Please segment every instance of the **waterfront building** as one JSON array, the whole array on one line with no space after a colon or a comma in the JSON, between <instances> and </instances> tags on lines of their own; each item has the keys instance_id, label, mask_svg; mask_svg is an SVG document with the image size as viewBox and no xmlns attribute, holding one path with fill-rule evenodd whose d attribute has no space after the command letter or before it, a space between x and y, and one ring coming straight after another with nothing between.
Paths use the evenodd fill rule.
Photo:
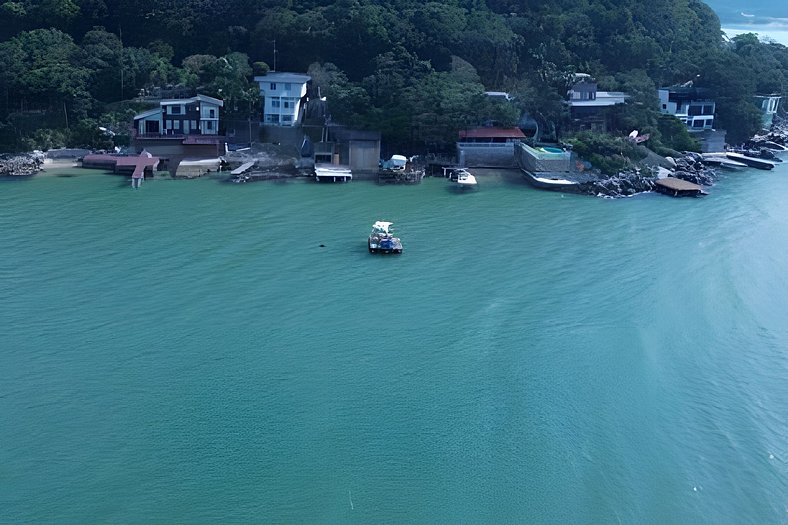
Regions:
<instances>
[{"instance_id":1,"label":"waterfront building","mask_svg":"<svg viewBox=\"0 0 788 525\"><path fill-rule=\"evenodd\" d=\"M779 94L771 94L767 95L755 95L755 102L762 114L762 127L765 129L769 129L772 125L774 116L778 110L781 97Z\"/></svg>"},{"instance_id":2,"label":"waterfront building","mask_svg":"<svg viewBox=\"0 0 788 525\"><path fill-rule=\"evenodd\" d=\"M314 158L315 164L329 164L345 166L354 173L377 173L381 156L381 133L376 131L356 130L337 125L333 125L323 128L322 137L314 142Z\"/></svg>"},{"instance_id":3,"label":"waterfront building","mask_svg":"<svg viewBox=\"0 0 788 525\"><path fill-rule=\"evenodd\" d=\"M704 88L685 86L664 87L659 89L658 93L661 113L672 115L681 120L687 127L690 132L699 132L705 130L710 130L714 128L714 115L716 108L715 101L711 98L710 91Z\"/></svg>"},{"instance_id":4,"label":"waterfront building","mask_svg":"<svg viewBox=\"0 0 788 525\"><path fill-rule=\"evenodd\" d=\"M269 126L295 126L300 123L307 94L307 85L311 79L309 75L285 72L270 72L265 75L253 77L259 86L260 92L263 99L262 124Z\"/></svg>"},{"instance_id":5,"label":"waterfront building","mask_svg":"<svg viewBox=\"0 0 788 525\"><path fill-rule=\"evenodd\" d=\"M136 115L133 120L132 145L137 152L146 151L165 160L165 164L173 166L183 158L215 158L225 153L225 140L220 122L220 110L223 106L223 101L215 98L203 95L197 95L190 98L161 100L158 107Z\"/></svg>"},{"instance_id":6,"label":"waterfront building","mask_svg":"<svg viewBox=\"0 0 788 525\"><path fill-rule=\"evenodd\" d=\"M516 167L514 152L514 145L526 137L519 128L481 127L459 131L459 140L457 144L457 157L459 166L466 167L509 168Z\"/></svg>"},{"instance_id":7,"label":"waterfront building","mask_svg":"<svg viewBox=\"0 0 788 525\"><path fill-rule=\"evenodd\" d=\"M712 98L709 89L694 87L691 81L683 85L659 88L658 92L660 113L671 115L677 118L686 125L687 129L700 143L702 152L708 152L723 151L725 144L726 131L715 129L714 124L714 116L716 109L716 103Z\"/></svg>"},{"instance_id":8,"label":"waterfront building","mask_svg":"<svg viewBox=\"0 0 788 525\"><path fill-rule=\"evenodd\" d=\"M567 93L567 100L573 130L609 131L611 124L611 114L610 109L618 105L625 104L630 95L622 92L599 91L596 80L588 74L580 73L575 75L573 84Z\"/></svg>"}]
</instances>

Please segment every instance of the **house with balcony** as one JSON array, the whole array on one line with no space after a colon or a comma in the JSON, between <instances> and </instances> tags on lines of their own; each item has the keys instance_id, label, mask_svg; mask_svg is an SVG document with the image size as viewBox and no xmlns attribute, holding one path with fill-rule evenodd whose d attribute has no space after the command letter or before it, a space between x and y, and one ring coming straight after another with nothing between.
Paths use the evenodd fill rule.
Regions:
<instances>
[{"instance_id":1,"label":"house with balcony","mask_svg":"<svg viewBox=\"0 0 788 525\"><path fill-rule=\"evenodd\" d=\"M755 95L755 102L762 114L762 128L768 130L772 125L774 117L778 110L781 97L779 94L771 94L767 95Z\"/></svg>"},{"instance_id":2,"label":"house with balcony","mask_svg":"<svg viewBox=\"0 0 788 525\"><path fill-rule=\"evenodd\" d=\"M616 106L625 104L630 95L622 92L599 91L596 80L588 74L580 73L574 76L572 87L568 90L566 103L568 106L573 129L579 131L583 130L600 131L608 131L611 127L612 114L611 109Z\"/></svg>"},{"instance_id":3,"label":"house with balcony","mask_svg":"<svg viewBox=\"0 0 788 525\"><path fill-rule=\"evenodd\" d=\"M220 110L223 106L223 101L215 98L203 95L197 95L190 98L161 100L158 107L136 115L133 120L132 143L137 152L146 151L163 158L183 158L187 157L202 158L216 157L224 153L225 140L220 127Z\"/></svg>"},{"instance_id":4,"label":"house with balcony","mask_svg":"<svg viewBox=\"0 0 788 525\"><path fill-rule=\"evenodd\" d=\"M270 72L265 75L253 77L259 86L260 92L263 99L263 111L261 123L266 126L297 126L301 121L306 100L307 86L311 79L309 75L285 72Z\"/></svg>"},{"instance_id":5,"label":"house with balcony","mask_svg":"<svg viewBox=\"0 0 788 525\"><path fill-rule=\"evenodd\" d=\"M658 89L658 94L661 113L674 116L686 125L688 130L698 139L704 152L721 151L725 144L725 131L714 129L714 116L716 109L716 102L712 99L710 90L704 88L694 87L691 82L680 86L665 87Z\"/></svg>"},{"instance_id":6,"label":"house with balcony","mask_svg":"<svg viewBox=\"0 0 788 525\"><path fill-rule=\"evenodd\" d=\"M715 102L711 97L709 90L690 86L661 87L658 92L661 113L675 116L685 124L690 132L699 132L705 130L710 130L714 128L714 115L716 108Z\"/></svg>"}]
</instances>

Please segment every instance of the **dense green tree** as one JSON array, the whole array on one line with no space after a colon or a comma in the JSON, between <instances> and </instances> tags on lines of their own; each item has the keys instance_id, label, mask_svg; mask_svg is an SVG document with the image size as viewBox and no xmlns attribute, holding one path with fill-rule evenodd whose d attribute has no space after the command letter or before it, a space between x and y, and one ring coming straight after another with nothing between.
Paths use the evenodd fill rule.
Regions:
<instances>
[{"instance_id":1,"label":"dense green tree","mask_svg":"<svg viewBox=\"0 0 788 525\"><path fill-rule=\"evenodd\" d=\"M607 88L628 91L631 103L615 112L616 134L629 129L650 130L657 141L682 143L671 133L661 134L652 88L695 80L697 85L711 88L717 102L717 125L728 127L730 137L746 136L756 125L752 94L785 93L788 47L760 41L752 34L723 41L718 18L702 0L530 0L201 0L168 1L140 0L0 0L0 140L17 144L37 126L66 126L101 114L105 106L130 97L144 89L180 84L223 97L232 112L250 107L251 75L264 73L262 66L248 67L248 63L264 63L274 70L306 71L312 63L326 64L319 75L333 119L383 130L384 139L406 144L447 143L456 131L448 128L491 120L511 122L511 105L495 105L479 94L485 90L505 90L517 94L515 106L537 120L543 133L559 138L567 120L565 98L568 80L574 72L591 73ZM39 135L46 142L63 135ZM12 118L19 131L10 134Z\"/></svg>"}]
</instances>

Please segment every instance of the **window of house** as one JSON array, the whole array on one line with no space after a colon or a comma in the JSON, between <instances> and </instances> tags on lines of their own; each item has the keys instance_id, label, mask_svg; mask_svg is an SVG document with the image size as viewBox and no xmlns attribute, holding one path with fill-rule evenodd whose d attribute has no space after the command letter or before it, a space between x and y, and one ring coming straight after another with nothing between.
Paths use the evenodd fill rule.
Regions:
<instances>
[{"instance_id":1,"label":"window of house","mask_svg":"<svg viewBox=\"0 0 788 525\"><path fill-rule=\"evenodd\" d=\"M693 116L699 115L702 114L702 106L696 106L692 105L688 107L688 115Z\"/></svg>"},{"instance_id":2,"label":"window of house","mask_svg":"<svg viewBox=\"0 0 788 525\"><path fill-rule=\"evenodd\" d=\"M198 129L197 121L196 120L192 120L191 123L191 128L195 130Z\"/></svg>"},{"instance_id":3,"label":"window of house","mask_svg":"<svg viewBox=\"0 0 788 525\"><path fill-rule=\"evenodd\" d=\"M173 129L177 129L176 130L180 129L180 121L178 120L174 120L173 123Z\"/></svg>"},{"instance_id":4,"label":"window of house","mask_svg":"<svg viewBox=\"0 0 788 525\"><path fill-rule=\"evenodd\" d=\"M210 109L209 112L209 116L210 118L214 118L215 116L215 109Z\"/></svg>"},{"instance_id":5,"label":"window of house","mask_svg":"<svg viewBox=\"0 0 788 525\"><path fill-rule=\"evenodd\" d=\"M170 113L174 115L176 114L180 114L181 113L181 109L180 106L170 106Z\"/></svg>"},{"instance_id":6,"label":"window of house","mask_svg":"<svg viewBox=\"0 0 788 525\"><path fill-rule=\"evenodd\" d=\"M209 130L213 130L213 121L207 121L206 124L206 129Z\"/></svg>"},{"instance_id":7,"label":"window of house","mask_svg":"<svg viewBox=\"0 0 788 525\"><path fill-rule=\"evenodd\" d=\"M282 122L291 122L292 120L292 115L282 115L282 119L281 117Z\"/></svg>"},{"instance_id":8,"label":"window of house","mask_svg":"<svg viewBox=\"0 0 788 525\"><path fill-rule=\"evenodd\" d=\"M665 110L667 109L667 104L662 104L662 109Z\"/></svg>"},{"instance_id":9,"label":"window of house","mask_svg":"<svg viewBox=\"0 0 788 525\"><path fill-rule=\"evenodd\" d=\"M713 119L707 119L705 122L706 127L713 127Z\"/></svg>"},{"instance_id":10,"label":"window of house","mask_svg":"<svg viewBox=\"0 0 788 525\"><path fill-rule=\"evenodd\" d=\"M172 129L172 121L170 120L166 120L165 123L165 128L168 130Z\"/></svg>"},{"instance_id":11,"label":"window of house","mask_svg":"<svg viewBox=\"0 0 788 525\"><path fill-rule=\"evenodd\" d=\"M705 120L697 120L693 121L693 128L700 128L704 127Z\"/></svg>"},{"instance_id":12,"label":"window of house","mask_svg":"<svg viewBox=\"0 0 788 525\"><path fill-rule=\"evenodd\" d=\"M278 99L271 99L271 107L278 108L280 107L280 100Z\"/></svg>"},{"instance_id":13,"label":"window of house","mask_svg":"<svg viewBox=\"0 0 788 525\"><path fill-rule=\"evenodd\" d=\"M713 106L711 105L704 105L703 108L703 115L712 115L713 113Z\"/></svg>"},{"instance_id":14,"label":"window of house","mask_svg":"<svg viewBox=\"0 0 788 525\"><path fill-rule=\"evenodd\" d=\"M276 90L277 88L277 87L276 83L270 83L270 90Z\"/></svg>"},{"instance_id":15,"label":"window of house","mask_svg":"<svg viewBox=\"0 0 788 525\"><path fill-rule=\"evenodd\" d=\"M275 115L266 115L266 117L265 119L267 123L279 123L279 115Z\"/></svg>"},{"instance_id":16,"label":"window of house","mask_svg":"<svg viewBox=\"0 0 788 525\"><path fill-rule=\"evenodd\" d=\"M286 108L290 108L292 107L292 103L290 99L285 99L283 102L283 107Z\"/></svg>"}]
</instances>

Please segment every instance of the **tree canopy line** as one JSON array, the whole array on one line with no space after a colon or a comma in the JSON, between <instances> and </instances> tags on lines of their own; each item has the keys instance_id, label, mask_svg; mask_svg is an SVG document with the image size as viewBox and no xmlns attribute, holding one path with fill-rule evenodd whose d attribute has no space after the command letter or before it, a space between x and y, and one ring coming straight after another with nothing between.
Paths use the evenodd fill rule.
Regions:
<instances>
[{"instance_id":1,"label":"tree canopy line","mask_svg":"<svg viewBox=\"0 0 788 525\"><path fill-rule=\"evenodd\" d=\"M567 132L568 115L564 100L574 72L593 74L602 89L628 92L633 98L616 114L614 132L627 133L635 128L651 135L654 145L692 150L693 142L679 121L659 116L656 88L692 80L695 86L709 88L717 101L717 126L728 131L729 143L741 142L759 129L760 119L752 97L757 93L784 93L788 68L788 47L747 35L725 40L716 14L700 0L466 0L19 0L0 3L0 149L11 150L82 145L100 147L109 141L99 126L123 132L135 112L146 107L133 100L142 91L181 85L224 100L227 113L244 119L259 112L260 96L251 77L270 69L310 73L326 100L333 121L356 127L380 130L387 144L418 149L441 149L456 140L457 130L490 122L513 126L524 113L534 118L546 135L561 139ZM483 96L485 90L506 91L515 97L512 103Z\"/></svg>"}]
</instances>

